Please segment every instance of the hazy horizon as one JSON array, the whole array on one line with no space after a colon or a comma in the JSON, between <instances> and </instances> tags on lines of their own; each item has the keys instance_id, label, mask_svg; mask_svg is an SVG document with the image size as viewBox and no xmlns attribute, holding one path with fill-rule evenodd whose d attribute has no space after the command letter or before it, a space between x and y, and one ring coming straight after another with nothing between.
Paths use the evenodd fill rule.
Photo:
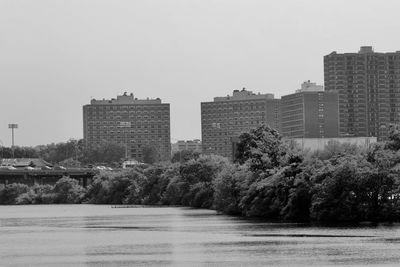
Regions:
<instances>
[{"instance_id":1,"label":"hazy horizon","mask_svg":"<svg viewBox=\"0 0 400 267\"><path fill-rule=\"evenodd\" d=\"M84 0L76 1L38 0L34 1L0 0L0 90L2 99L0 107L0 145L9 146L11 142L11 132L8 128L9 123L19 124L15 137L16 145L36 145L82 138L82 106L89 103L91 98L109 99L125 92L132 93L138 98L160 98L171 106L171 142L181 139L201 139L200 102L212 101L213 97L231 94L234 89L245 88L254 92L273 93L277 97L294 92L306 79L323 85L323 56L333 52L357 52L360 46L373 46L376 52L391 52L400 50L400 24L398 17L399 1L321 1L315 0L293 1L235 1L153 0L139 1L117 0Z\"/></svg>"}]
</instances>

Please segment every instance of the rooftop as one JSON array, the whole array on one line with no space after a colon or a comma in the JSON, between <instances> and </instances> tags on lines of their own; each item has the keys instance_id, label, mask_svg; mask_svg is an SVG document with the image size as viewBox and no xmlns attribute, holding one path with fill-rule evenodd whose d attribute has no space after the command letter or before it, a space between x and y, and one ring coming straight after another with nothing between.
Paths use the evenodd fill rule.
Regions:
<instances>
[{"instance_id":1,"label":"rooftop","mask_svg":"<svg viewBox=\"0 0 400 267\"><path fill-rule=\"evenodd\" d=\"M312 83L309 79L308 81L303 82L300 89L296 90L296 93L303 92L315 92L324 91L324 87L321 85L317 85L316 83Z\"/></svg>"},{"instance_id":2,"label":"rooftop","mask_svg":"<svg viewBox=\"0 0 400 267\"><path fill-rule=\"evenodd\" d=\"M90 103L92 105L118 105L137 104L161 104L162 102L160 98L152 99L149 98L145 99L139 99L134 97L133 93L127 94L127 92L126 92L122 95L118 95L116 99L115 98L109 99L110 100L104 99L100 100L92 99Z\"/></svg>"},{"instance_id":3,"label":"rooftop","mask_svg":"<svg viewBox=\"0 0 400 267\"><path fill-rule=\"evenodd\" d=\"M372 46L361 46L357 54L356 52L344 53L345 54L351 55L358 54L371 54L376 53L387 54L400 53L400 51L390 52L383 52L385 53L379 52L375 52ZM330 54L337 54L337 51L334 51Z\"/></svg>"},{"instance_id":4,"label":"rooftop","mask_svg":"<svg viewBox=\"0 0 400 267\"><path fill-rule=\"evenodd\" d=\"M247 91L244 87L242 90L234 90L232 96L227 95L226 97L216 97L214 98L214 102L230 101L245 100L264 99L274 99L274 95L272 94L264 94L258 93L256 94L251 91Z\"/></svg>"}]
</instances>

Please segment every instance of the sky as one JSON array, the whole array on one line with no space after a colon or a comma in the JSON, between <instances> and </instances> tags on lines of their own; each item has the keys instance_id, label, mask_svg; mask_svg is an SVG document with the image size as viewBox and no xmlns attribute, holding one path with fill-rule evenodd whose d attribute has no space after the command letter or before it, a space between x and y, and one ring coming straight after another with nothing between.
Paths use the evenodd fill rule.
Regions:
<instances>
[{"instance_id":1,"label":"sky","mask_svg":"<svg viewBox=\"0 0 400 267\"><path fill-rule=\"evenodd\" d=\"M89 103L91 98L109 99L125 92L132 93L138 98L160 98L171 106L171 142L201 138L200 102L212 101L214 96L226 96L236 89L245 88L257 93L273 93L277 97L294 92L306 79L323 85L323 56L335 51L341 53L358 51L360 46L370 45L378 52L390 52L400 50L400 0L275 0L69 0L0 0L0 145L11 146L11 134L8 123L16 123L20 126L15 132L15 145L31 146L83 138L82 106Z\"/></svg>"}]
</instances>

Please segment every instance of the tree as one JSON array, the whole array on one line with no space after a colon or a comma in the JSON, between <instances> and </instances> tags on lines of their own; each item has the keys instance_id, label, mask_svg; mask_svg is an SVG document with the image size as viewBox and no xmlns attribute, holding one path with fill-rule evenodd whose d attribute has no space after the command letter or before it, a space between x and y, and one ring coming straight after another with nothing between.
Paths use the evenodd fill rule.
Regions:
<instances>
[{"instance_id":1,"label":"tree","mask_svg":"<svg viewBox=\"0 0 400 267\"><path fill-rule=\"evenodd\" d=\"M146 179L143 174L139 169L128 169L116 173L110 172L102 172L96 176L92 184L88 188L86 198L89 203L98 204L142 204L142 193L144 181Z\"/></svg>"},{"instance_id":2,"label":"tree","mask_svg":"<svg viewBox=\"0 0 400 267\"><path fill-rule=\"evenodd\" d=\"M356 221L359 215L356 196L356 183L357 169L355 161L351 161L348 158L348 162L335 166L329 166L331 168L320 170L324 172L325 179L320 183L315 184L313 191L313 196L311 210L311 218L318 221L332 222L339 221Z\"/></svg>"},{"instance_id":3,"label":"tree","mask_svg":"<svg viewBox=\"0 0 400 267\"><path fill-rule=\"evenodd\" d=\"M388 149L396 151L400 150L400 126L399 124L393 125L395 124L391 124L389 127L389 130L388 139L385 144L385 148Z\"/></svg>"},{"instance_id":4,"label":"tree","mask_svg":"<svg viewBox=\"0 0 400 267\"><path fill-rule=\"evenodd\" d=\"M71 158L77 160L82 157L82 152L83 150L81 145L84 141L80 140L71 139L66 142L57 143L57 144L53 143L51 144L38 146L35 148L38 152L38 156L49 162L58 163L67 159Z\"/></svg>"},{"instance_id":5,"label":"tree","mask_svg":"<svg viewBox=\"0 0 400 267\"><path fill-rule=\"evenodd\" d=\"M64 177L60 179L59 179L54 186L53 193L55 194L54 198L54 202L57 203L65 203L69 204L80 203L83 198L85 194L85 189L81 186L80 186L78 181L69 177Z\"/></svg>"},{"instance_id":6,"label":"tree","mask_svg":"<svg viewBox=\"0 0 400 267\"><path fill-rule=\"evenodd\" d=\"M36 158L38 157L38 153L37 150L31 147L23 147L17 146L15 147L14 148L14 158ZM9 147L1 147L0 158L12 158L13 156L13 149Z\"/></svg>"},{"instance_id":7,"label":"tree","mask_svg":"<svg viewBox=\"0 0 400 267\"><path fill-rule=\"evenodd\" d=\"M110 164L116 162L118 162L124 157L125 153L125 147L119 144L111 142L103 142L102 144L98 145L95 147L86 149L84 153L84 162L89 163L106 163Z\"/></svg>"},{"instance_id":8,"label":"tree","mask_svg":"<svg viewBox=\"0 0 400 267\"><path fill-rule=\"evenodd\" d=\"M266 171L264 170L275 168L281 165L285 162L288 148L282 140L281 135L275 130L266 125L260 125L257 129L252 129L248 132L242 133L239 137L239 141L237 145L237 152L235 156L235 161L241 164L247 163L252 171Z\"/></svg>"},{"instance_id":9,"label":"tree","mask_svg":"<svg viewBox=\"0 0 400 267\"><path fill-rule=\"evenodd\" d=\"M213 203L213 189L212 182L220 171L227 165L229 164L226 158L218 156L206 156L204 155L195 160L190 160L180 165L180 180L182 186L188 189L183 195L181 204L195 207L210 208Z\"/></svg>"},{"instance_id":10,"label":"tree","mask_svg":"<svg viewBox=\"0 0 400 267\"><path fill-rule=\"evenodd\" d=\"M158 161L157 150L154 146L145 146L142 148L143 162L149 164L153 164Z\"/></svg>"},{"instance_id":11,"label":"tree","mask_svg":"<svg viewBox=\"0 0 400 267\"><path fill-rule=\"evenodd\" d=\"M213 182L214 192L214 206L216 210L221 211L228 214L239 215L242 213L240 206L241 196L242 198L242 193L245 189L245 182L251 174L248 170L245 165L241 166L231 164L228 165L219 172Z\"/></svg>"},{"instance_id":12,"label":"tree","mask_svg":"<svg viewBox=\"0 0 400 267\"><path fill-rule=\"evenodd\" d=\"M26 193L29 191L29 187L24 184L14 183L12 184L6 185L2 188L0 190L0 204L4 204L8 205L12 204L16 204L17 197L22 194Z\"/></svg>"}]
</instances>

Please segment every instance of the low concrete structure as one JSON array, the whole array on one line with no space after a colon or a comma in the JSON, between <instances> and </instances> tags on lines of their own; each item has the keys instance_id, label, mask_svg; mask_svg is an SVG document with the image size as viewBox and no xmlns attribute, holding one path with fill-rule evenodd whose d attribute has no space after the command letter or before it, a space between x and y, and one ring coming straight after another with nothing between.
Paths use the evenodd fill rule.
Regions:
<instances>
[{"instance_id":1,"label":"low concrete structure","mask_svg":"<svg viewBox=\"0 0 400 267\"><path fill-rule=\"evenodd\" d=\"M360 147L367 148L372 144L377 142L377 137L339 137L337 138L296 138L288 139L289 141L293 141L297 143L302 150L308 150L312 151L323 150L328 143L331 142L337 142L341 144L346 144L344 143L352 144L356 145Z\"/></svg>"},{"instance_id":2,"label":"low concrete structure","mask_svg":"<svg viewBox=\"0 0 400 267\"><path fill-rule=\"evenodd\" d=\"M29 185L40 184L54 184L61 178L65 176L78 180L81 186L85 187L91 183L93 178L98 172L94 170L85 168L70 169L62 170L44 170L36 169L32 170L20 169L0 169L0 186L1 184L5 185L13 183L20 183Z\"/></svg>"}]
</instances>

